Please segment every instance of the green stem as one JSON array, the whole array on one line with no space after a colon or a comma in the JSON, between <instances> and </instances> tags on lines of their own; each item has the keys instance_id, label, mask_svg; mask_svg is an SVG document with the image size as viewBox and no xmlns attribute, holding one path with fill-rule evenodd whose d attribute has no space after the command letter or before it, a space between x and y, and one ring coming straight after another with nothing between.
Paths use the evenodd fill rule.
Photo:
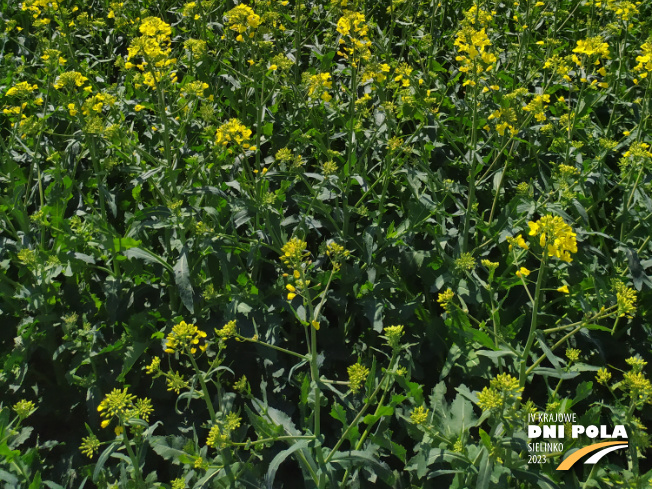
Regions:
<instances>
[{"instance_id":1,"label":"green stem","mask_svg":"<svg viewBox=\"0 0 652 489\"><path fill-rule=\"evenodd\" d=\"M468 236L470 229L470 225L471 213L475 202L476 150L476 144L477 104L477 94L478 90L477 85L474 85L473 104L472 128L470 149L469 153L470 157L469 180L469 188L467 206L464 222L462 243L461 250L461 254L466 252L468 243Z\"/></svg>"},{"instance_id":2,"label":"green stem","mask_svg":"<svg viewBox=\"0 0 652 489\"><path fill-rule=\"evenodd\" d=\"M198 366L195 360L193 355L187 350L186 352L188 355L194 368L200 383L202 390L203 396L207 406L209 413L212 424L216 423L216 417L215 412L205 381L203 377L203 372L200 371Z\"/></svg>"},{"instance_id":3,"label":"green stem","mask_svg":"<svg viewBox=\"0 0 652 489\"><path fill-rule=\"evenodd\" d=\"M316 436L312 435L305 435L291 436L290 435L286 436L270 437L253 441L243 442L235 442L231 443L232 446L247 447L258 444L271 443L271 442L282 441L308 440L314 440Z\"/></svg>"},{"instance_id":4,"label":"green stem","mask_svg":"<svg viewBox=\"0 0 652 489\"><path fill-rule=\"evenodd\" d=\"M139 462L134 453L127 435L127 429L124 424L120 424L123 430L122 434L123 436L123 443L127 451L133 467L137 485L137 487L143 487L142 475L140 471Z\"/></svg>"},{"instance_id":5,"label":"green stem","mask_svg":"<svg viewBox=\"0 0 652 489\"><path fill-rule=\"evenodd\" d=\"M308 325L311 331L311 344L310 365L311 379L314 384L314 395L315 399L313 408L314 410L314 433L315 437L320 437L320 416L321 406L320 400L319 377L317 361L317 330L312 325Z\"/></svg>"},{"instance_id":6,"label":"green stem","mask_svg":"<svg viewBox=\"0 0 652 489\"><path fill-rule=\"evenodd\" d=\"M555 350L565 342L577 333L582 329L583 325L577 326L577 328L566 335L551 347L551 351ZM535 362L525 373L526 377L546 358L545 355L541 355Z\"/></svg>"},{"instance_id":7,"label":"green stem","mask_svg":"<svg viewBox=\"0 0 652 489\"><path fill-rule=\"evenodd\" d=\"M543 333L547 334L559 331L570 329L575 327L579 325L582 325L610 316L612 312L617 306L612 306L602 311L601 311L592 317L584 320L565 325L547 329L543 330Z\"/></svg>"},{"instance_id":8,"label":"green stem","mask_svg":"<svg viewBox=\"0 0 652 489\"><path fill-rule=\"evenodd\" d=\"M238 335L236 338L240 340L254 343L263 346L294 356L303 360L308 360L307 356L295 352L290 350L285 349L281 347L257 340L259 339L250 338Z\"/></svg>"},{"instance_id":9,"label":"green stem","mask_svg":"<svg viewBox=\"0 0 652 489\"><path fill-rule=\"evenodd\" d=\"M624 215L628 213L634 194L638 186L644 167L645 166L641 165L638 174L631 191L628 199L625 204L623 211ZM622 243L623 241L625 229L625 221L621 225L620 236L619 238Z\"/></svg>"},{"instance_id":10,"label":"green stem","mask_svg":"<svg viewBox=\"0 0 652 489\"><path fill-rule=\"evenodd\" d=\"M373 425L369 424L358 441L355 446L354 450L360 450L364 442L368 436ZM383 392L379 401L376 408L373 416L378 415L382 406L388 390L389 385L387 385ZM348 477L350 469L347 468L341 482L340 487L346 487L345 483ZM386 377L387 379L390 377ZM389 382L386 383L389 384Z\"/></svg>"},{"instance_id":11,"label":"green stem","mask_svg":"<svg viewBox=\"0 0 652 489\"><path fill-rule=\"evenodd\" d=\"M386 371L383 377L376 388L367 400L365 404L361 409L353 420L349 425L324 461L324 463L328 463L345 440L352 429L357 426L358 423L382 388L385 382L385 380L393 369L394 364L396 360L396 352L393 352L390 362L389 367Z\"/></svg>"},{"instance_id":12,"label":"green stem","mask_svg":"<svg viewBox=\"0 0 652 489\"><path fill-rule=\"evenodd\" d=\"M352 165L352 154L356 153L354 146L355 124L354 125L355 105L355 100L357 92L357 68L352 67L351 84L351 92L349 95L349 117L348 122L350 125L349 137L346 149L346 160L344 172L344 176L346 181L343 197L343 238L348 237L348 229L350 217L350 212L348 204L348 199L349 191L352 179L351 176L354 172Z\"/></svg>"},{"instance_id":13,"label":"green stem","mask_svg":"<svg viewBox=\"0 0 652 489\"><path fill-rule=\"evenodd\" d=\"M531 323L527 341L522 356L520 366L519 385L520 389L524 387L527 379L528 370L527 369L527 364L536 333L538 321L538 311L541 294L541 289L544 277L547 260L547 252L544 246L543 256L537 279L533 301L533 309Z\"/></svg>"}]
</instances>

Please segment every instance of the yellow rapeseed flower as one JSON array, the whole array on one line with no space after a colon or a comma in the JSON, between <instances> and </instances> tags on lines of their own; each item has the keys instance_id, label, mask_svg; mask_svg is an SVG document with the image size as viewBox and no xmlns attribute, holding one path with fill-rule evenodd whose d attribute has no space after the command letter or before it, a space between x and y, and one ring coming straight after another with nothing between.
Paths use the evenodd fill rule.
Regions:
<instances>
[{"instance_id":1,"label":"yellow rapeseed flower","mask_svg":"<svg viewBox=\"0 0 652 489\"><path fill-rule=\"evenodd\" d=\"M233 144L241 146L245 149L251 148L248 142L253 132L237 119L234 118L223 124L217 129L215 142L219 145L226 147Z\"/></svg>"},{"instance_id":2,"label":"yellow rapeseed flower","mask_svg":"<svg viewBox=\"0 0 652 489\"><path fill-rule=\"evenodd\" d=\"M6 92L5 96L15 96L22 97L26 96L30 94L39 88L36 84L31 85L27 82L23 81L18 83L12 87Z\"/></svg>"},{"instance_id":3,"label":"yellow rapeseed flower","mask_svg":"<svg viewBox=\"0 0 652 489\"><path fill-rule=\"evenodd\" d=\"M410 419L414 424L418 425L423 424L427 421L429 410L423 406L419 406L411 411Z\"/></svg>"},{"instance_id":4,"label":"yellow rapeseed flower","mask_svg":"<svg viewBox=\"0 0 652 489\"><path fill-rule=\"evenodd\" d=\"M563 261L568 262L572 261L571 253L577 253L576 233L573 232L571 227L559 216L547 215L535 222L531 221L527 223L530 228L529 236L540 236L539 243L542 248L546 249L548 256L554 256Z\"/></svg>"},{"instance_id":5,"label":"yellow rapeseed flower","mask_svg":"<svg viewBox=\"0 0 652 489\"><path fill-rule=\"evenodd\" d=\"M524 267L520 267L520 268L516 273L516 275L520 278L526 277L526 276L530 275L531 271Z\"/></svg>"},{"instance_id":6,"label":"yellow rapeseed flower","mask_svg":"<svg viewBox=\"0 0 652 489\"><path fill-rule=\"evenodd\" d=\"M174 326L171 333L169 333L166 339L165 352L168 353L173 353L176 351L181 351L190 350L191 355L197 352L196 351L201 339L206 337L208 335L203 331L199 330L194 324L188 324L184 321L181 321L180 323ZM201 351L205 351L206 347L204 344L198 347Z\"/></svg>"},{"instance_id":7,"label":"yellow rapeseed flower","mask_svg":"<svg viewBox=\"0 0 652 489\"><path fill-rule=\"evenodd\" d=\"M366 380L369 373L369 369L359 363L355 363L347 368L347 372L349 377L349 387L352 393L358 392L361 386Z\"/></svg>"}]
</instances>

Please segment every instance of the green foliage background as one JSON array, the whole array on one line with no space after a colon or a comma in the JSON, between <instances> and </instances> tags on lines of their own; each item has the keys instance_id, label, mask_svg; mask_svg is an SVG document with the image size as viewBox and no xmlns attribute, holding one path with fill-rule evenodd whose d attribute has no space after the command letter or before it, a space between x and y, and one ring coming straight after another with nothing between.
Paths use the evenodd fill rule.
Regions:
<instances>
[{"instance_id":1,"label":"green foliage background","mask_svg":"<svg viewBox=\"0 0 652 489\"><path fill-rule=\"evenodd\" d=\"M652 261L651 45L652 3L619 0L526 2L410 1L257 1L244 5L210 0L192 2L3 0L0 16L0 152L0 389L0 479L6 487L429 487L526 488L651 487L648 428L652 416L650 294ZM546 464L528 464L526 415L535 412L575 412L583 424L626 425L630 446L593 465L555 472L563 454L549 454ZM575 232L577 248L565 262L547 251L527 225L555 215ZM117 409L108 428L97 408L116 388L152 404L152 414ZM199 341L164 353L182 320L197 327L188 337ZM293 237L307 243L290 268L280 261ZM216 425L227 438L208 447L207 438ZM593 442L565 439L565 451ZM226 334L222 327L235 319L236 333ZM183 387L170 388L173 374Z\"/></svg>"}]
</instances>

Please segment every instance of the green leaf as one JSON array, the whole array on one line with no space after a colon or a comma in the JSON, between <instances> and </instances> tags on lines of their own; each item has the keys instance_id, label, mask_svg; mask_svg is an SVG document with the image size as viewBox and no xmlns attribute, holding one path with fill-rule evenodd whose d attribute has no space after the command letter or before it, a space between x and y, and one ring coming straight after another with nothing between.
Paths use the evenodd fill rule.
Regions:
<instances>
[{"instance_id":1,"label":"green leaf","mask_svg":"<svg viewBox=\"0 0 652 489\"><path fill-rule=\"evenodd\" d=\"M93 482L97 483L99 476L103 469L105 464L109 457L116 449L122 445L122 440L118 441L115 441L108 446L102 453L98 459L93 474L92 478Z\"/></svg>"},{"instance_id":2,"label":"green leaf","mask_svg":"<svg viewBox=\"0 0 652 489\"><path fill-rule=\"evenodd\" d=\"M491 436L482 429L479 429L480 438L481 438L483 445L488 449L486 450L490 450L493 448L493 444L491 438Z\"/></svg>"},{"instance_id":3,"label":"green leaf","mask_svg":"<svg viewBox=\"0 0 652 489\"><path fill-rule=\"evenodd\" d=\"M157 264L163 265L169 272L174 273L173 268L163 258L148 250L140 248L131 248L124 251L124 255L130 258L136 258L141 259L147 262Z\"/></svg>"},{"instance_id":4,"label":"green leaf","mask_svg":"<svg viewBox=\"0 0 652 489\"><path fill-rule=\"evenodd\" d=\"M483 447L482 450L483 452L480 461L479 467L478 478L476 484L476 489L488 489L490 484L492 471L493 463L491 459L487 448Z\"/></svg>"},{"instance_id":5,"label":"green leaf","mask_svg":"<svg viewBox=\"0 0 652 489\"><path fill-rule=\"evenodd\" d=\"M42 480L41 481L41 477L40 472L36 472L36 473L29 486L28 489L40 489Z\"/></svg>"},{"instance_id":6,"label":"green leaf","mask_svg":"<svg viewBox=\"0 0 652 489\"><path fill-rule=\"evenodd\" d=\"M393 485L395 478L388 465L380 461L374 452L369 449L364 451L354 450L343 452L339 451L335 453L331 459L332 463L336 463L341 465L346 468L352 468L360 464L376 472L386 484Z\"/></svg>"},{"instance_id":7,"label":"green leaf","mask_svg":"<svg viewBox=\"0 0 652 489\"><path fill-rule=\"evenodd\" d=\"M331 417L341 422L344 426L348 425L345 409L338 403L334 403L330 412Z\"/></svg>"},{"instance_id":8,"label":"green leaf","mask_svg":"<svg viewBox=\"0 0 652 489\"><path fill-rule=\"evenodd\" d=\"M536 331L538 342L543 351L545 355L552 364L556 372L561 374L562 370L560 364L560 359L552 353L552 352L548 347L545 341L545 337L541 331Z\"/></svg>"},{"instance_id":9,"label":"green leaf","mask_svg":"<svg viewBox=\"0 0 652 489\"><path fill-rule=\"evenodd\" d=\"M456 437L465 432L470 428L475 425L477 418L473 410L473 406L471 402L460 394L457 394L450 407L450 419L446 426L447 432Z\"/></svg>"},{"instance_id":10,"label":"green leaf","mask_svg":"<svg viewBox=\"0 0 652 489\"><path fill-rule=\"evenodd\" d=\"M170 443L174 443L181 446L184 440L182 437L151 436L148 440L150 445L154 451L156 453L164 459L169 461L175 465L192 462L192 458L183 450L170 446Z\"/></svg>"},{"instance_id":11,"label":"green leaf","mask_svg":"<svg viewBox=\"0 0 652 489\"><path fill-rule=\"evenodd\" d=\"M142 241L127 237L123 238L114 238L113 242L114 244L114 249L119 252L133 248L139 247Z\"/></svg>"},{"instance_id":12,"label":"green leaf","mask_svg":"<svg viewBox=\"0 0 652 489\"><path fill-rule=\"evenodd\" d=\"M181 255L174 267L174 276L179 292L180 297L185 307L192 313L194 313L193 292L190 280L190 274L187 255L188 255L188 249L185 245L182 250Z\"/></svg>"},{"instance_id":13,"label":"green leaf","mask_svg":"<svg viewBox=\"0 0 652 489\"><path fill-rule=\"evenodd\" d=\"M149 343L135 341L132 346L127 347L123 362L122 371L118 377L118 382L124 382L126 374L131 370L133 366L146 350Z\"/></svg>"},{"instance_id":14,"label":"green leaf","mask_svg":"<svg viewBox=\"0 0 652 489\"><path fill-rule=\"evenodd\" d=\"M264 478L265 487L269 489L273 489L274 480L279 467L290 455L297 451L306 449L309 445L309 440L300 440L289 448L278 453L272 460L268 467L268 469Z\"/></svg>"},{"instance_id":15,"label":"green leaf","mask_svg":"<svg viewBox=\"0 0 652 489\"><path fill-rule=\"evenodd\" d=\"M572 400L571 406L576 404L587 398L592 392L593 385L593 381L586 381L581 383L577 386L575 396Z\"/></svg>"},{"instance_id":16,"label":"green leaf","mask_svg":"<svg viewBox=\"0 0 652 489\"><path fill-rule=\"evenodd\" d=\"M381 406L376 413L368 415L363 418L363 422L366 424L371 425L375 423L384 416L391 416L394 412L394 408L391 406Z\"/></svg>"}]
</instances>

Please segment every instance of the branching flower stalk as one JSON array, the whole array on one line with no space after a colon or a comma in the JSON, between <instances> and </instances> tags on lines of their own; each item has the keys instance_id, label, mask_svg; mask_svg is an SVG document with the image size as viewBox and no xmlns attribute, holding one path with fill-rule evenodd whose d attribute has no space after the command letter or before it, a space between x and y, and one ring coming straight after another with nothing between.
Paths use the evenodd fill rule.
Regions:
<instances>
[{"instance_id":1,"label":"branching flower stalk","mask_svg":"<svg viewBox=\"0 0 652 489\"><path fill-rule=\"evenodd\" d=\"M134 470L134 474L136 481L136 487L139 488L144 487L142 476L140 469L140 465L139 460L136 456L134 452L127 434L127 430L125 425L122 422L120 426L122 429L122 440L132 464Z\"/></svg>"},{"instance_id":2,"label":"branching flower stalk","mask_svg":"<svg viewBox=\"0 0 652 489\"><path fill-rule=\"evenodd\" d=\"M323 461L326 465L332 458L342 444L347 438L349 434L358 424L360 420L371 406L373 401L381 390L386 390L389 386L385 387L385 382L389 375L393 374L394 365L398 358L397 352L394 351L390 360L389 366L376 388L368 398L364 405L356 415L355 417L343 433L340 438L331 450L328 455Z\"/></svg>"},{"instance_id":3,"label":"branching flower stalk","mask_svg":"<svg viewBox=\"0 0 652 489\"><path fill-rule=\"evenodd\" d=\"M520 366L519 385L522 389L524 387L527 379L527 364L536 333L538 322L539 304L542 292L541 290L544 278L547 261L547 253L544 251L536 282L535 291L533 297L531 296L533 308L530 327L525 347L521 356Z\"/></svg>"},{"instance_id":4,"label":"branching flower stalk","mask_svg":"<svg viewBox=\"0 0 652 489\"><path fill-rule=\"evenodd\" d=\"M343 221L343 225L342 230L343 236L348 236L348 229L350 217L350 212L348 200L350 186L352 181L351 175L356 172L352 166L352 155L356 157L355 125L354 121L355 117L355 100L357 96L357 67L351 66L351 81L349 105L349 114L348 121L350 126L349 129L348 142L346 148L346 161L344 169L344 174L346 179L346 183L342 201Z\"/></svg>"},{"instance_id":5,"label":"branching flower stalk","mask_svg":"<svg viewBox=\"0 0 652 489\"><path fill-rule=\"evenodd\" d=\"M190 360L200 384L202 391L203 397L205 401L209 414L212 424L216 424L216 415L206 383L205 384L204 374L199 368L193 355L186 346L186 353Z\"/></svg>"}]
</instances>

